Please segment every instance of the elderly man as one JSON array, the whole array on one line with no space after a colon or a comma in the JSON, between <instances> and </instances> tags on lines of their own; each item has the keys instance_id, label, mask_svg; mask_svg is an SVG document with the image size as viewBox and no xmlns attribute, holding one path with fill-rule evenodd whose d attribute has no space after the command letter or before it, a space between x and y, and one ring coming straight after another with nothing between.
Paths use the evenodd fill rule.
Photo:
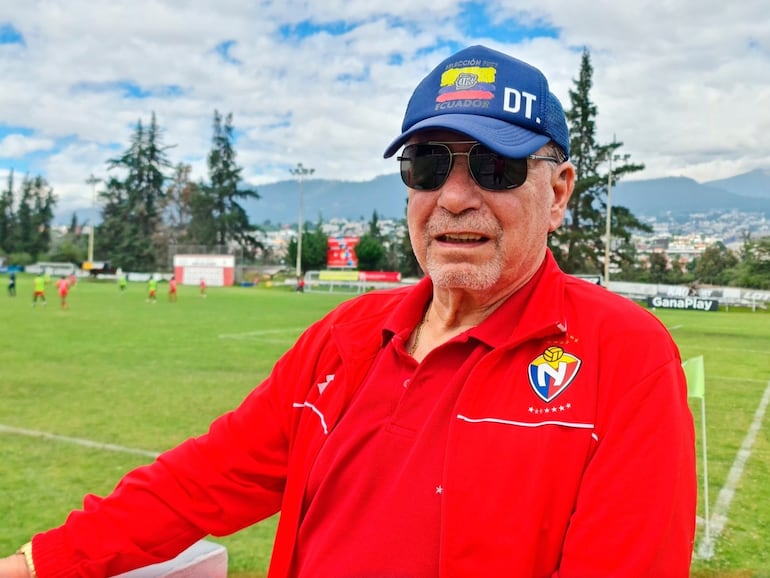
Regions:
<instances>
[{"instance_id":1,"label":"elderly man","mask_svg":"<svg viewBox=\"0 0 770 578\"><path fill-rule=\"evenodd\" d=\"M547 248L547 235L561 224L575 181L564 113L541 71L499 52L475 45L447 58L418 85L408 105L401 132L384 154L396 155L408 194L408 223L412 246L427 276L415 286L368 293L344 303L306 331L239 407L216 420L207 433L161 455L155 463L127 474L113 493L103 499L92 497L60 527L36 535L19 552L0 563L0 576L105 576L169 558L205 535L225 535L281 512L269 574L271 578L360 577L687 577L695 525L694 432L678 350L659 320L630 301L560 271Z\"/></svg>"}]
</instances>

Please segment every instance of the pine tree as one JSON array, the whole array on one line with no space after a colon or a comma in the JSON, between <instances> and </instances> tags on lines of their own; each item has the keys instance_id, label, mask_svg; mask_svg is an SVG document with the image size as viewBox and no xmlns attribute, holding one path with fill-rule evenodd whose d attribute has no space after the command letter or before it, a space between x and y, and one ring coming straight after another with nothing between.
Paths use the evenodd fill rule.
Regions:
<instances>
[{"instance_id":1,"label":"pine tree","mask_svg":"<svg viewBox=\"0 0 770 578\"><path fill-rule=\"evenodd\" d=\"M33 260L38 260L49 251L51 242L51 225L56 199L51 188L43 177L39 176L32 178L26 176L22 182L18 207L10 223L11 233L7 242L9 252L25 253L31 256ZM3 194L3 204L12 203L13 195L13 189L12 179L9 179L9 190Z\"/></svg>"},{"instance_id":2,"label":"pine tree","mask_svg":"<svg viewBox=\"0 0 770 578\"><path fill-rule=\"evenodd\" d=\"M199 241L211 242L210 235L213 230L215 244L224 245L231 241L237 242L247 253L251 253L261 245L252 233L256 227L250 223L247 213L238 201L260 198L255 189L240 187L242 168L237 165L234 146L234 130L231 112L223 118L215 109L213 123L212 147L208 156L209 184L201 186L194 200L191 228L196 234L207 237Z\"/></svg>"},{"instance_id":3,"label":"pine tree","mask_svg":"<svg viewBox=\"0 0 770 578\"><path fill-rule=\"evenodd\" d=\"M13 252L14 248L14 241L16 225L16 217L14 203L14 173L12 169L8 175L7 186L0 196L0 251L7 253Z\"/></svg>"},{"instance_id":4,"label":"pine tree","mask_svg":"<svg viewBox=\"0 0 770 578\"><path fill-rule=\"evenodd\" d=\"M34 243L34 228L33 205L34 201L32 188L29 179L25 177L22 182L18 205L16 212L16 220L15 233L12 242L12 251L30 254L34 260L38 258L33 249Z\"/></svg>"},{"instance_id":5,"label":"pine tree","mask_svg":"<svg viewBox=\"0 0 770 578\"><path fill-rule=\"evenodd\" d=\"M120 169L127 175L122 179L113 177L108 180L106 190L100 196L104 202L102 224L100 228L100 254L115 266L134 271L151 271L166 264L166 248L163 235L159 233L162 223L162 207L166 192L164 186L166 178L164 171L171 167L165 151L170 147L162 147L162 136L153 111L149 127L145 130L139 119L129 147L120 157L108 161L108 170Z\"/></svg>"},{"instance_id":6,"label":"pine tree","mask_svg":"<svg viewBox=\"0 0 770 578\"><path fill-rule=\"evenodd\" d=\"M80 236L80 226L78 223L77 214L73 211L71 218L70 224L67 230L67 232L72 238L76 238Z\"/></svg>"},{"instance_id":7,"label":"pine tree","mask_svg":"<svg viewBox=\"0 0 770 578\"><path fill-rule=\"evenodd\" d=\"M32 254L40 257L49 251L51 244L51 225L54 215L54 208L57 202L52 189L47 182L42 176L36 176L31 182L31 186L33 202L33 227Z\"/></svg>"},{"instance_id":8,"label":"pine tree","mask_svg":"<svg viewBox=\"0 0 770 578\"><path fill-rule=\"evenodd\" d=\"M99 193L102 207L101 212L101 224L95 228L95 232L100 242L94 246L94 259L99 260L109 260L113 265L121 267L125 270L133 270L134 259L131 244L134 239L128 234L131 229L130 216L130 210L125 183L116 177L112 177L107 180L105 189Z\"/></svg>"},{"instance_id":9,"label":"pine tree","mask_svg":"<svg viewBox=\"0 0 770 578\"><path fill-rule=\"evenodd\" d=\"M381 240L382 235L379 226L379 216L375 208L368 224L368 231L369 235L378 240Z\"/></svg>"},{"instance_id":10,"label":"pine tree","mask_svg":"<svg viewBox=\"0 0 770 578\"><path fill-rule=\"evenodd\" d=\"M566 113L571 135L570 142L570 158L576 170L575 188L567 208L564 224L549 237L549 244L560 266L568 273L598 273L603 269L608 193L608 185L614 186L623 175L644 169L644 165L628 163L629 156L616 154L623 143L615 141L603 145L596 143L595 126L597 107L590 99L593 71L589 52L584 50L578 79L574 81L574 87L569 91L571 107ZM630 243L632 231L651 231L650 227L639 221L626 207L610 207L612 238L622 247L611 254L611 261L626 264L633 251L622 250L623 244ZM602 174L598 171L605 163L609 173Z\"/></svg>"},{"instance_id":11,"label":"pine tree","mask_svg":"<svg viewBox=\"0 0 770 578\"><path fill-rule=\"evenodd\" d=\"M198 244L208 246L214 246L217 242L217 232L216 223L213 217L215 206L215 199L209 193L206 183L200 182L192 192L190 200L190 221L187 233L189 241Z\"/></svg>"}]
</instances>

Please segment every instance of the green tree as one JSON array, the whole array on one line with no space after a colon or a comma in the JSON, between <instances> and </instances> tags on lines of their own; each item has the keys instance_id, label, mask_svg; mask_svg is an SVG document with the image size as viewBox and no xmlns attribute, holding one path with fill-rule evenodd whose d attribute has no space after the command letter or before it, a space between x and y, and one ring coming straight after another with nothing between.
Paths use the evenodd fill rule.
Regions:
<instances>
[{"instance_id":1,"label":"green tree","mask_svg":"<svg viewBox=\"0 0 770 578\"><path fill-rule=\"evenodd\" d=\"M31 183L33 191L34 206L33 210L34 240L33 244L34 254L38 256L43 255L49 251L51 244L51 226L54 216L54 211L57 201L52 189L47 182L42 176L36 176Z\"/></svg>"},{"instance_id":2,"label":"green tree","mask_svg":"<svg viewBox=\"0 0 770 578\"><path fill-rule=\"evenodd\" d=\"M311 230L306 222L304 226L302 237L302 250L300 267L302 271L317 270L325 269L327 264L328 242L328 236L323 230L321 218ZM292 238L287 247L287 262L291 264L296 263L297 253L297 238Z\"/></svg>"},{"instance_id":3,"label":"green tree","mask_svg":"<svg viewBox=\"0 0 770 578\"><path fill-rule=\"evenodd\" d=\"M0 251L7 253L12 252L14 247L14 239L16 235L16 218L14 202L14 172L12 169L8 174L6 190L5 188L0 195Z\"/></svg>"},{"instance_id":4,"label":"green tree","mask_svg":"<svg viewBox=\"0 0 770 578\"><path fill-rule=\"evenodd\" d=\"M367 271L380 271L386 268L388 261L388 254L379 224L379 215L375 209L368 224L368 232L361 236L355 250L358 263L357 269Z\"/></svg>"},{"instance_id":5,"label":"green tree","mask_svg":"<svg viewBox=\"0 0 770 578\"><path fill-rule=\"evenodd\" d=\"M746 238L741 251L742 257L740 264L730 272L731 276L731 284L746 288L761 289L770 289L770 237L765 237L756 241Z\"/></svg>"},{"instance_id":6,"label":"green tree","mask_svg":"<svg viewBox=\"0 0 770 578\"><path fill-rule=\"evenodd\" d=\"M634 271L638 266L636 249L633 240L633 231L652 232L652 227L640 221L632 214L628 208L621 206L611 207L611 250L610 254L611 264L617 265L620 271L629 270ZM606 242L606 213L605 215L605 235L602 239L602 247Z\"/></svg>"},{"instance_id":7,"label":"green tree","mask_svg":"<svg viewBox=\"0 0 770 578\"><path fill-rule=\"evenodd\" d=\"M668 265L669 267L668 259L665 253L659 252L655 252L650 255L649 264L649 281L653 283L665 283L668 279Z\"/></svg>"},{"instance_id":8,"label":"green tree","mask_svg":"<svg viewBox=\"0 0 770 578\"><path fill-rule=\"evenodd\" d=\"M166 253L163 235L158 233L163 220L161 211L166 192L164 185L166 177L164 172L170 167L166 152L169 147L162 146L162 136L153 111L149 126L146 130L139 119L128 149L119 157L108 161L108 170L119 170L126 175L121 179L113 177L108 180L106 192L99 193L104 202L102 225L100 229L100 254L114 265L133 271L151 271L165 264Z\"/></svg>"},{"instance_id":9,"label":"green tree","mask_svg":"<svg viewBox=\"0 0 770 578\"><path fill-rule=\"evenodd\" d=\"M571 108L565 112L571 133L570 145L572 162L576 170L575 188L567 208L564 224L549 237L549 244L560 266L568 273L597 273L603 269L607 207L608 203L608 187L613 186L626 174L644 169L643 165L628 162L629 156L616 153L623 143L615 141L603 145L596 142L595 127L597 108L590 96L593 72L589 51L583 50L579 75L570 91ZM650 227L633 216L629 210L622 207L612 207L611 216L612 237L618 245L629 243L633 231L651 231ZM630 252L616 251L610 254L611 261L620 265L626 265L624 258ZM608 162L608 173L600 173L600 165Z\"/></svg>"},{"instance_id":10,"label":"green tree","mask_svg":"<svg viewBox=\"0 0 770 578\"><path fill-rule=\"evenodd\" d=\"M318 270L326 268L328 256L328 235L324 232L320 218L311 232L306 228L303 234L303 240L302 261L301 266L303 271L311 270Z\"/></svg>"},{"instance_id":11,"label":"green tree","mask_svg":"<svg viewBox=\"0 0 770 578\"><path fill-rule=\"evenodd\" d=\"M666 283L676 285L689 284L693 281L692 276L687 270L686 266L683 266L682 262L678 259L669 259L669 266L665 280Z\"/></svg>"},{"instance_id":12,"label":"green tree","mask_svg":"<svg viewBox=\"0 0 770 578\"><path fill-rule=\"evenodd\" d=\"M29 181L25 178L22 182L16 214L16 220L14 234L12 241L12 251L30 254L35 260L37 256L33 248L34 227L32 190L29 185Z\"/></svg>"},{"instance_id":13,"label":"green tree","mask_svg":"<svg viewBox=\"0 0 770 578\"><path fill-rule=\"evenodd\" d=\"M24 266L32 264L35 262L35 258L28 253L24 252L14 252L9 254L8 258L8 262L11 264Z\"/></svg>"},{"instance_id":14,"label":"green tree","mask_svg":"<svg viewBox=\"0 0 770 578\"><path fill-rule=\"evenodd\" d=\"M617 248L622 263L627 263L627 265L622 266L619 272L616 276L617 280L630 282L635 281L641 282L648 277L648 272L645 266L639 262L638 253L637 249L634 243L624 243Z\"/></svg>"},{"instance_id":15,"label":"green tree","mask_svg":"<svg viewBox=\"0 0 770 578\"><path fill-rule=\"evenodd\" d=\"M375 239L381 240L382 236L379 225L379 216L375 208L368 224L368 234Z\"/></svg>"},{"instance_id":16,"label":"green tree","mask_svg":"<svg viewBox=\"0 0 770 578\"><path fill-rule=\"evenodd\" d=\"M361 236L358 243L355 248L355 251L358 262L358 269L365 271L382 271L386 263L386 251L381 241L370 232Z\"/></svg>"},{"instance_id":17,"label":"green tree","mask_svg":"<svg viewBox=\"0 0 770 578\"><path fill-rule=\"evenodd\" d=\"M193 198L197 191L197 185L190 180L192 168L188 163L178 163L174 168L174 172L167 187L165 195L161 203L161 211L163 216L162 233L166 245L175 245L188 242L191 237L190 230L193 212Z\"/></svg>"},{"instance_id":18,"label":"green tree","mask_svg":"<svg viewBox=\"0 0 770 578\"><path fill-rule=\"evenodd\" d=\"M138 261L134 255L134 250L131 246L134 239L129 232L134 229L129 221L130 207L125 185L121 180L112 177L107 180L105 189L98 193L102 203L101 214L101 224L95 228L95 235L99 240L94 249L94 258L98 260L109 260L114 264L126 270L132 270L132 264ZM139 242L144 242L140 238Z\"/></svg>"},{"instance_id":19,"label":"green tree","mask_svg":"<svg viewBox=\"0 0 770 578\"><path fill-rule=\"evenodd\" d=\"M191 193L190 202L190 222L187 231L188 239L192 242L202 245L211 246L217 244L217 232L216 223L213 217L215 206L215 199L208 193L205 183L200 182Z\"/></svg>"},{"instance_id":20,"label":"green tree","mask_svg":"<svg viewBox=\"0 0 770 578\"><path fill-rule=\"evenodd\" d=\"M208 156L209 184L201 187L200 194L206 199L196 199L198 209L203 206L211 209L210 217L206 217L199 209L193 213L193 219L211 218L211 224L196 223L194 230L210 231L213 225L216 244L223 245L235 240L246 252L253 254L254 250L261 246L253 233L257 227L249 222L248 216L240 201L260 198L256 190L239 186L242 180L242 168L236 164L236 153L233 145L234 139L234 130L231 112L223 118L217 110L214 111L212 146Z\"/></svg>"},{"instance_id":21,"label":"green tree","mask_svg":"<svg viewBox=\"0 0 770 578\"><path fill-rule=\"evenodd\" d=\"M694 260L692 272L696 282L717 285L725 285L729 283L729 276L728 271L734 268L738 265L739 261L738 257L723 244L720 242L707 247L701 255Z\"/></svg>"},{"instance_id":22,"label":"green tree","mask_svg":"<svg viewBox=\"0 0 770 578\"><path fill-rule=\"evenodd\" d=\"M75 263L81 263L86 259L87 253L87 249L74 242L66 235L60 242L54 244L49 252L48 256L51 261L55 261Z\"/></svg>"},{"instance_id":23,"label":"green tree","mask_svg":"<svg viewBox=\"0 0 770 578\"><path fill-rule=\"evenodd\" d=\"M80 263L85 261L87 257L87 236L82 234L82 225L78 222L77 213L73 212L70 220L70 224L64 234L52 241L51 247L48 254L49 260L76 263Z\"/></svg>"},{"instance_id":24,"label":"green tree","mask_svg":"<svg viewBox=\"0 0 770 578\"><path fill-rule=\"evenodd\" d=\"M50 186L40 175L33 178L25 177L22 182L19 204L16 214L15 233L12 239L12 251L28 253L37 260L49 250L51 242L51 225L56 199Z\"/></svg>"},{"instance_id":25,"label":"green tree","mask_svg":"<svg viewBox=\"0 0 770 578\"><path fill-rule=\"evenodd\" d=\"M79 233L80 228L77 217L77 213L73 211L71 218L69 227L67 229L68 234L74 237L79 236L80 232Z\"/></svg>"}]
</instances>

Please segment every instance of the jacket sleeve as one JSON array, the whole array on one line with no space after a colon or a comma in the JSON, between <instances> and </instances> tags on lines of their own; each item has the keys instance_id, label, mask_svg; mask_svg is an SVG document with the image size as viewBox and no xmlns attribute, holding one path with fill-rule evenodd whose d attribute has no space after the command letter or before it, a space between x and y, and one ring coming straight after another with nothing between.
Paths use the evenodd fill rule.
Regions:
<instances>
[{"instance_id":1,"label":"jacket sleeve","mask_svg":"<svg viewBox=\"0 0 770 578\"><path fill-rule=\"evenodd\" d=\"M693 420L687 401L686 385L678 353L665 334L657 338L638 341L637 356L621 356L610 371L603 375L597 411L597 447L586 467L578 497L565 539L559 570L553 578L592 577L623 577L686 578L689 574L695 527L697 485ZM645 367L645 359L665 359L659 367Z\"/></svg>"},{"instance_id":2,"label":"jacket sleeve","mask_svg":"<svg viewBox=\"0 0 770 578\"><path fill-rule=\"evenodd\" d=\"M295 346L277 362L270 376L248 396L238 408L215 419L207 434L189 440L162 454L152 464L130 471L107 497L87 496L82 510L72 512L62 526L33 537L33 555L39 578L104 577L170 559L205 535L226 535L259 521L279 511L286 479L291 421L291 397L300 394L305 375L311 373L323 331L316 325L303 335Z\"/></svg>"}]
</instances>

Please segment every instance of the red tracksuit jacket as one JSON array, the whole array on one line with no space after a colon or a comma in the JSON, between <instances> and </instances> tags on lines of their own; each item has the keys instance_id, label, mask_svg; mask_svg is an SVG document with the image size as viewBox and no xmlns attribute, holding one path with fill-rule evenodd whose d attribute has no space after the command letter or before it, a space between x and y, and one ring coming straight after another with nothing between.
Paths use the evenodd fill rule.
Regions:
<instances>
[{"instance_id":1,"label":"red tracksuit jacket","mask_svg":"<svg viewBox=\"0 0 770 578\"><path fill-rule=\"evenodd\" d=\"M458 398L446 452L445 494L441 524L440 577L687 578L695 529L696 488L694 431L678 349L657 319L638 306L593 284L562 274L549 254L525 312L508 336L506 345L490 352L476 366ZM307 475L320 447L369 369L382 343L381 326L396 303L409 291L431 292L427 278L417 286L369 293L344 303L310 328L276 364L271 375L235 410L217 419L207 433L161 455L153 464L132 471L108 498L87 497L82 511L73 512L62 527L34 536L33 552L39 578L100 577L168 559L205 535L224 536L281 511L269 576L283 578L289 575Z\"/></svg>"}]
</instances>

